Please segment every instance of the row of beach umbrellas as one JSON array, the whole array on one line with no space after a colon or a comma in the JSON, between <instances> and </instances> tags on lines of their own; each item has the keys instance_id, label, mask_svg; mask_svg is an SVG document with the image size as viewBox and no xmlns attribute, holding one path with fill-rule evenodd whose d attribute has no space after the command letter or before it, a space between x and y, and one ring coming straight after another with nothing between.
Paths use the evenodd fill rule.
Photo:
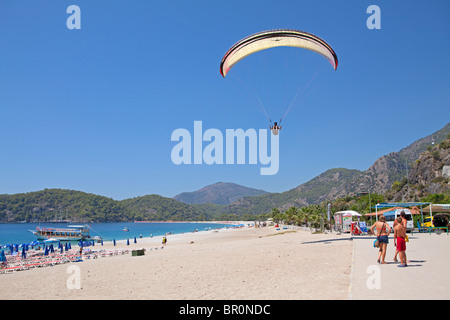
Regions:
<instances>
[{"instance_id":1,"label":"row of beach umbrellas","mask_svg":"<svg viewBox=\"0 0 450 320\"><path fill-rule=\"evenodd\" d=\"M27 252L31 246L32 249L36 246L44 245L44 255L48 255L50 253L54 253L55 249L52 243L58 242L58 248L55 250L58 250L62 253L72 248L70 242L63 245L59 240L52 238L42 241L34 241L30 243L26 244L9 244L4 246L0 246L0 262L8 261L6 259L5 251L9 249L11 256L15 252L19 253L19 248L22 248L21 253L21 258L26 259Z\"/></svg>"},{"instance_id":2,"label":"row of beach umbrellas","mask_svg":"<svg viewBox=\"0 0 450 320\"><path fill-rule=\"evenodd\" d=\"M44 245L44 255L48 255L49 253L53 253L55 250L53 243L58 242L58 250L62 253L67 250L71 249L71 242L66 242L64 246L60 241L54 238L51 238L43 241L34 241L30 243L26 244L10 244L2 246L0 244L0 262L4 262L8 260L6 260L5 250L9 250L11 255L15 252L19 252L19 248L22 248L21 255L24 260L26 257L26 253L29 249L29 247L33 248L36 246ZM77 244L81 247L95 246L95 241L81 241ZM130 245L130 240L131 239L127 238L127 245ZM113 245L116 246L116 241L117 240L113 239ZM134 243L138 243L136 237L134 237ZM103 245L103 240L101 240L101 245Z\"/></svg>"}]
</instances>

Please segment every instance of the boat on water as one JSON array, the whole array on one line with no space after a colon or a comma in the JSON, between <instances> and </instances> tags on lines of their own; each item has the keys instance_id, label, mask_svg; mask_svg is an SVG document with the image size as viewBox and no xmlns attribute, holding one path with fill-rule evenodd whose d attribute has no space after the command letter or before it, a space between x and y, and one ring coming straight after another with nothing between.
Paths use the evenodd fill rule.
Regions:
<instances>
[{"instance_id":1,"label":"boat on water","mask_svg":"<svg viewBox=\"0 0 450 320\"><path fill-rule=\"evenodd\" d=\"M122 230L126 232L130 231L129 230L128 227L124 227Z\"/></svg>"},{"instance_id":2,"label":"boat on water","mask_svg":"<svg viewBox=\"0 0 450 320\"><path fill-rule=\"evenodd\" d=\"M90 228L86 225L71 225L66 228L60 228L40 227L36 227L36 230L29 230L35 235L36 235L38 240L43 240L47 239L52 238L59 240L72 241L80 241L92 239L89 232Z\"/></svg>"}]
</instances>

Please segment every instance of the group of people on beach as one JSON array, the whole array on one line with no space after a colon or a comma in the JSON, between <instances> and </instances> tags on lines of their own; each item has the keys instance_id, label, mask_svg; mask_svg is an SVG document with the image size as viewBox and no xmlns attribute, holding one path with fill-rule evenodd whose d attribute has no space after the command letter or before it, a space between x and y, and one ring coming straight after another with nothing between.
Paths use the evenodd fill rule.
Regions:
<instances>
[{"instance_id":1,"label":"group of people on beach","mask_svg":"<svg viewBox=\"0 0 450 320\"><path fill-rule=\"evenodd\" d=\"M398 255L400 259L400 263L398 267L407 267L406 250L406 243L408 239L406 232L406 228L407 222L404 211L402 211L399 217L397 217L393 224L394 240L394 245L396 249L393 261L398 262L397 257ZM373 235L376 228L377 232L377 238L379 245L378 259L377 262L383 264L387 264L385 258L387 250L387 246L389 242L388 237L392 230L386 222L385 216L381 215L379 221L375 222L370 229Z\"/></svg>"}]
</instances>

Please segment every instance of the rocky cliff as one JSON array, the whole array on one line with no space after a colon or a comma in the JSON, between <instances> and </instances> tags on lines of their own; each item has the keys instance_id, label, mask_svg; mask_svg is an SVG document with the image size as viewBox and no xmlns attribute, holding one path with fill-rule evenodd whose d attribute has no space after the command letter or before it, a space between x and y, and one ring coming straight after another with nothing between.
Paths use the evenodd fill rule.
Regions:
<instances>
[{"instance_id":1,"label":"rocky cliff","mask_svg":"<svg viewBox=\"0 0 450 320\"><path fill-rule=\"evenodd\" d=\"M449 138L428 148L425 152L421 153L419 157L414 162L408 173L408 175L394 183L391 194L393 199L397 201L414 201L419 198L434 193L444 193L450 191L450 134Z\"/></svg>"}]
</instances>

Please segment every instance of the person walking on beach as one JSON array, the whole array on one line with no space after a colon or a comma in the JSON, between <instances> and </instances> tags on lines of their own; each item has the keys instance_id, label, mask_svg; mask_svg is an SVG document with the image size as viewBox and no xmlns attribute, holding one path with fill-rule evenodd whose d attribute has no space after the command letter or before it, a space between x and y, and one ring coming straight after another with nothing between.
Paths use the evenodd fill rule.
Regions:
<instances>
[{"instance_id":1,"label":"person walking on beach","mask_svg":"<svg viewBox=\"0 0 450 320\"><path fill-rule=\"evenodd\" d=\"M162 244L165 245L166 245L167 241L167 239L165 235L162 240Z\"/></svg>"},{"instance_id":2,"label":"person walking on beach","mask_svg":"<svg viewBox=\"0 0 450 320\"><path fill-rule=\"evenodd\" d=\"M381 215L379 221L375 222L370 229L373 235L375 227L377 231L377 238L379 242L380 247L378 255L378 259L377 262L382 264L386 264L385 259L387 249L388 241L388 237L391 231L391 228L386 224L386 220L385 216Z\"/></svg>"},{"instance_id":3,"label":"person walking on beach","mask_svg":"<svg viewBox=\"0 0 450 320\"><path fill-rule=\"evenodd\" d=\"M393 227L395 231L395 227L400 223L404 226L406 232L407 221L406 219L406 215L404 211L402 210L400 214L400 217L398 217L394 220ZM400 252L396 249L395 253L394 258L393 257L394 262L398 262L397 257L397 256L399 253ZM400 218L402 219L397 219Z\"/></svg>"},{"instance_id":4,"label":"person walking on beach","mask_svg":"<svg viewBox=\"0 0 450 320\"><path fill-rule=\"evenodd\" d=\"M405 267L407 266L406 253L406 240L405 242L406 234L406 229L402 222L402 217L398 217L397 219L398 223L397 224L394 228L394 245L395 245L399 255L401 264L397 266L399 267Z\"/></svg>"}]
</instances>

